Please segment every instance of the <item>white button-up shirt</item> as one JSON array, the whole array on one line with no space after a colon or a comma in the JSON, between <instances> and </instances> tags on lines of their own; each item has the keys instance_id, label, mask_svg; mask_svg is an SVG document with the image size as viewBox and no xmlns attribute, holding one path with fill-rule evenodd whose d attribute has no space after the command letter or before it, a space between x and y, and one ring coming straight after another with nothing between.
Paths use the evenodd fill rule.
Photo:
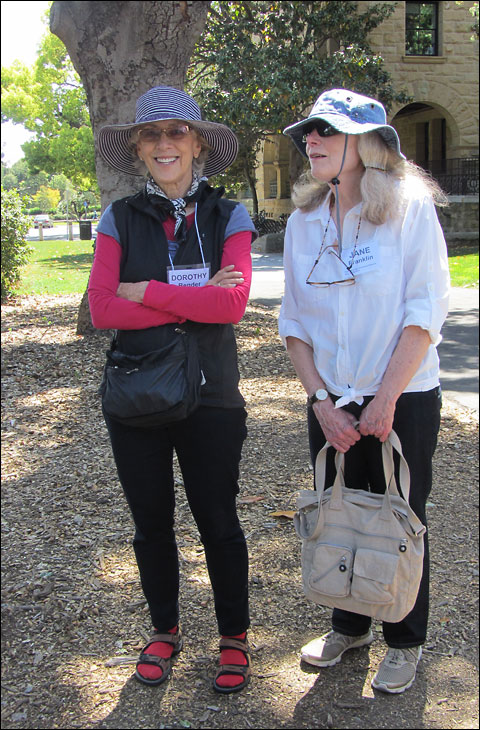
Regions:
<instances>
[{"instance_id":1,"label":"white button-up shirt","mask_svg":"<svg viewBox=\"0 0 480 730\"><path fill-rule=\"evenodd\" d=\"M415 198L412 190L412 197L406 204L403 215L377 227L362 218L354 258L355 285L348 286L335 284L325 287L307 285L306 280L319 253L324 236L324 251L310 277L311 282L330 282L348 278L348 269L327 249L338 240L333 214L329 220L330 193L318 208L308 214L297 210L291 215L286 228L284 251L285 289L279 320L279 332L284 342L290 336L300 339L313 348L315 365L329 392L340 397L337 408L355 400L361 404L364 396L374 395L379 388L393 352L405 327L415 325L428 331L432 344L405 392L430 390L439 384L439 363L436 346L441 341L440 330L448 311L449 273L446 245L432 199L424 194ZM362 204L346 213L343 226L342 260L350 266Z\"/></svg>"}]
</instances>

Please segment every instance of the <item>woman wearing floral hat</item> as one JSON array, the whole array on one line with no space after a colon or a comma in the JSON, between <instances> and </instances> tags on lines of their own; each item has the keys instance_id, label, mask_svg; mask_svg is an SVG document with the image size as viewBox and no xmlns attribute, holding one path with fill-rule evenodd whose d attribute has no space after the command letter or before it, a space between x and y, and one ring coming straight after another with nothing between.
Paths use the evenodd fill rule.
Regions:
<instances>
[{"instance_id":1,"label":"woman wearing floral hat","mask_svg":"<svg viewBox=\"0 0 480 730\"><path fill-rule=\"evenodd\" d=\"M345 454L345 485L380 492L385 492L381 450L392 429L398 434L411 476L410 506L426 526L425 508L432 481L432 461L439 427L441 400L437 346L448 307L449 276L445 242L434 204L445 204L445 197L434 181L403 157L397 132L386 121L385 109L378 101L343 89L333 89L320 95L307 118L284 129L311 166L295 185L292 198L297 208L288 221L284 249L285 291L278 328L307 395L310 451L313 462L327 440L330 444L326 482L332 484L335 476L334 449ZM401 623L382 623L388 650L371 683L375 688L390 693L401 693L413 684L427 630L429 578L428 545L426 538L423 576L415 606ZM302 647L302 660L315 666L326 667L339 663L345 651L372 643L371 618L334 608L331 631Z\"/></svg>"},{"instance_id":2,"label":"woman wearing floral hat","mask_svg":"<svg viewBox=\"0 0 480 730\"><path fill-rule=\"evenodd\" d=\"M243 205L223 199L223 188L212 189L206 179L225 170L236 158L238 143L232 131L223 125L202 120L198 104L181 90L162 86L150 89L137 102L135 123L102 127L97 141L101 155L114 169L133 175L148 175L141 192L112 203L101 217L89 287L89 301L93 324L96 328L116 330L115 349L128 356L142 356L169 346L181 330L197 342L202 376L199 406L188 416L168 424L139 427L112 416L104 405L104 415L120 480L135 522L134 547L142 585L154 627L151 639L143 649L136 668L136 679L151 686L161 684L171 673L171 659L184 645L179 622L179 563L174 528L174 490L173 457L175 451L182 473L187 498L203 544L214 596L220 639L220 666L214 681L215 690L224 694L243 690L250 678L250 658L246 633L249 626L247 545L236 511L240 457L246 430L245 402L240 392L235 339L232 324L243 318L251 281L251 244L255 229Z\"/></svg>"}]
</instances>

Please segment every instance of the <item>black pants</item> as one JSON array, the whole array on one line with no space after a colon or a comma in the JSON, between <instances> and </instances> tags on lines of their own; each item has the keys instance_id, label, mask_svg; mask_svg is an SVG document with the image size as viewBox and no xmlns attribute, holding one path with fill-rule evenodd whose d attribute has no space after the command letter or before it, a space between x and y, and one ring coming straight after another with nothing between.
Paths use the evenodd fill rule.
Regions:
<instances>
[{"instance_id":1,"label":"black pants","mask_svg":"<svg viewBox=\"0 0 480 730\"><path fill-rule=\"evenodd\" d=\"M163 428L142 429L125 426L104 415L110 437L119 477L132 513L136 529L133 543L143 590L148 603L153 624L157 630L164 632L178 624L179 563L174 528L175 496L174 492L173 453L175 449L183 477L187 499L205 549L206 561L213 590L219 631L222 635L234 635L245 631L249 625L248 596L248 558L246 542L236 511L236 499L242 446L247 434L245 409L241 408L230 409L201 407L184 421Z\"/></svg>"},{"instance_id":2,"label":"black pants","mask_svg":"<svg viewBox=\"0 0 480 730\"><path fill-rule=\"evenodd\" d=\"M436 445L440 422L441 396L440 387L426 392L402 394L396 404L393 428L400 440L404 456L410 470L411 482L409 504L426 527L426 502L432 486L432 460ZM392 648L407 648L421 645L425 642L428 622L429 602L429 559L428 538L426 532L424 540L425 548L422 578L416 602L412 610L400 623L383 622L383 632L386 643ZM345 455L345 482L347 487L363 489L382 494L386 488L383 469L380 441L371 435L360 439ZM332 628L345 635L357 636L368 632L371 622L369 617L339 609L333 609ZM312 463L315 464L316 456L327 441L311 407L308 411L309 438ZM334 451L332 447L327 456L327 484L332 485L335 477ZM359 418L361 412L373 398L368 396L361 407L352 402L344 409ZM399 484L398 462L396 458L396 477Z\"/></svg>"}]
</instances>

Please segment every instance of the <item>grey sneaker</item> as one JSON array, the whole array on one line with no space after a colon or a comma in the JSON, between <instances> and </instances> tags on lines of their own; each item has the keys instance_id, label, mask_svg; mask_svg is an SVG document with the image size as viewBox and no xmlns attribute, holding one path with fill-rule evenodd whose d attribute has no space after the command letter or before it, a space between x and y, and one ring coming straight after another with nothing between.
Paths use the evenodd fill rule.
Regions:
<instances>
[{"instance_id":1,"label":"grey sneaker","mask_svg":"<svg viewBox=\"0 0 480 730\"><path fill-rule=\"evenodd\" d=\"M372 681L372 687L381 691L389 693L402 693L412 685L415 679L417 666L422 654L422 647L417 647L401 649L389 648L385 657L382 661Z\"/></svg>"},{"instance_id":2,"label":"grey sneaker","mask_svg":"<svg viewBox=\"0 0 480 730\"><path fill-rule=\"evenodd\" d=\"M339 663L345 651L371 644L374 639L373 633L370 629L368 633L361 636L350 636L344 635L332 630L324 635L311 641L301 648L301 659L307 663L315 666L324 667L332 666Z\"/></svg>"}]
</instances>

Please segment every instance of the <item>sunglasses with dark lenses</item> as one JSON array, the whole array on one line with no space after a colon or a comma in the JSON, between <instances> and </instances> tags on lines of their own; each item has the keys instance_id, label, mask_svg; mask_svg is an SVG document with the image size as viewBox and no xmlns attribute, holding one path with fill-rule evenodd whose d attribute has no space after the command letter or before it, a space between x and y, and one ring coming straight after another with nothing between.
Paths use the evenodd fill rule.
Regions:
<instances>
[{"instance_id":1,"label":"sunglasses with dark lenses","mask_svg":"<svg viewBox=\"0 0 480 730\"><path fill-rule=\"evenodd\" d=\"M307 142L306 137L310 134L315 130L320 137L328 137L340 134L340 132L331 126L321 122L311 122L303 127L303 142Z\"/></svg>"},{"instance_id":2,"label":"sunglasses with dark lenses","mask_svg":"<svg viewBox=\"0 0 480 730\"><path fill-rule=\"evenodd\" d=\"M169 139L176 140L180 140L186 137L190 131L189 125L185 124L179 124L174 126L165 128L143 128L138 131L139 139L145 142L150 143L160 141L162 134L165 134Z\"/></svg>"}]
</instances>

